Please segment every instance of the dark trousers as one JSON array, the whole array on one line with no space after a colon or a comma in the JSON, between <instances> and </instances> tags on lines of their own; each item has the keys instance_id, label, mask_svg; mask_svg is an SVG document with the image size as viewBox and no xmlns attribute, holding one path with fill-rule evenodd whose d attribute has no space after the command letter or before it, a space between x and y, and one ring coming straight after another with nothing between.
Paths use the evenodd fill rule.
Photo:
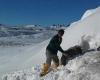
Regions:
<instances>
[{"instance_id":1,"label":"dark trousers","mask_svg":"<svg viewBox=\"0 0 100 80\"><path fill-rule=\"evenodd\" d=\"M52 53L48 50L46 50L46 65L47 63L50 68L51 64L52 60L56 65L59 65L59 60L57 55Z\"/></svg>"}]
</instances>

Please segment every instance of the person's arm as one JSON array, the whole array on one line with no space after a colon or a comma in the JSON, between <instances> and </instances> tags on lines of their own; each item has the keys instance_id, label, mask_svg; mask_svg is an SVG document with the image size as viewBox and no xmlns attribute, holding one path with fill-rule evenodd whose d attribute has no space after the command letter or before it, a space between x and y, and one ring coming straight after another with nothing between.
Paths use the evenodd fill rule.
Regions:
<instances>
[{"instance_id":1,"label":"person's arm","mask_svg":"<svg viewBox=\"0 0 100 80\"><path fill-rule=\"evenodd\" d=\"M63 54L64 52L64 51L61 47L60 45L59 47L59 52L60 50Z\"/></svg>"}]
</instances>

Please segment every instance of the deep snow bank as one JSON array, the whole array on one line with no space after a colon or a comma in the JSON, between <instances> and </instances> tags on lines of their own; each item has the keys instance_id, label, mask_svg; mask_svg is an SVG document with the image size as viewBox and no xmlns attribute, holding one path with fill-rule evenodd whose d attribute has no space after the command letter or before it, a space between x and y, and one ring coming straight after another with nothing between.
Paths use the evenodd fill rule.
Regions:
<instances>
[{"instance_id":1,"label":"deep snow bank","mask_svg":"<svg viewBox=\"0 0 100 80\"><path fill-rule=\"evenodd\" d=\"M93 47L100 45L99 40L100 42L99 38L100 40L100 21L99 23L100 19L100 8L97 8L96 11L96 13L94 13L90 16L89 17L84 19L85 20L80 20L77 22L73 24L67 29L66 28L65 35L63 37L63 41L62 46L65 50L66 49L74 45L79 44L80 44L81 40L81 38L84 34L88 39L89 36L90 40L89 42L91 45L90 44L91 49ZM95 40L96 38L96 42ZM97 45L96 44L97 42Z\"/></svg>"},{"instance_id":2,"label":"deep snow bank","mask_svg":"<svg viewBox=\"0 0 100 80\"><path fill-rule=\"evenodd\" d=\"M97 12L100 8L99 6L98 8L94 9L87 10L84 14L81 19L82 20L88 17Z\"/></svg>"}]
</instances>

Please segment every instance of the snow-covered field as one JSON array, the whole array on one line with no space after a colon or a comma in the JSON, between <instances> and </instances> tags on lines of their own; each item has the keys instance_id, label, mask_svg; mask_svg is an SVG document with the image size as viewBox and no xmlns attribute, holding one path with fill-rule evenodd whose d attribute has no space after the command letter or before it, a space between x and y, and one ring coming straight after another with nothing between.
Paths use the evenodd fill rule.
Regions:
<instances>
[{"instance_id":1,"label":"snow-covered field","mask_svg":"<svg viewBox=\"0 0 100 80\"><path fill-rule=\"evenodd\" d=\"M86 53L82 56L77 57L74 59L69 61L67 65L65 67L61 66L58 67L58 71L54 72L53 71L48 74L44 77L40 78L39 75L40 70L40 66L44 61L45 63L45 49L49 41L50 40L47 40L42 43L35 46L31 45L23 48L15 48L14 50L14 46L11 50L11 48L3 50L5 52L1 52L4 53L4 54L0 56L0 71L1 75L4 74L2 78L2 80L100 80L100 51L91 51ZM99 45L100 47L100 11L100 7L97 8L92 10L88 10L88 12L87 12L83 15L82 19L76 22L71 24L70 27L65 30L65 33L63 37L63 41L61 45L64 50L68 49L68 48L73 46L76 45L80 45L82 42L82 38L84 35L84 40L88 42L90 45L90 49L96 49ZM17 55L10 54L10 52L17 53ZM62 54L60 52L57 54ZM59 59L61 56L59 55ZM0 48L2 49L4 48Z\"/></svg>"},{"instance_id":2,"label":"snow-covered field","mask_svg":"<svg viewBox=\"0 0 100 80\"><path fill-rule=\"evenodd\" d=\"M12 33L17 33L17 31L16 30L12 32L9 33L9 32L8 28L10 27L6 27L2 26L2 27L6 29L1 29L0 30L0 31L5 33L1 34L0 32L0 79L3 74L17 70L24 69L31 67L33 64L32 62L34 58L32 57L37 54L39 50L41 50L46 43L44 43L48 41L43 42L43 41L48 39L53 36L56 32L56 30L52 31L53 30L44 30L40 32L41 31L37 32L38 31L33 31L33 34L21 34L21 31L17 36ZM31 31L29 30L28 29L26 33L28 33ZM19 26L18 29L20 30ZM6 34L6 36L3 35ZM31 60L31 64L30 62ZM1 28L1 25L0 27ZM35 35L34 33L35 32Z\"/></svg>"}]
</instances>

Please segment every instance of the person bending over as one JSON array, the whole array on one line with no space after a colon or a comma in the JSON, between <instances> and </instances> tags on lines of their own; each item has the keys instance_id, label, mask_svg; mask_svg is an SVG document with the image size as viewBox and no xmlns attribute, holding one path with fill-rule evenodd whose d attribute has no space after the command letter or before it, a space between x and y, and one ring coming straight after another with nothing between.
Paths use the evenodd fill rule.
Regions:
<instances>
[{"instance_id":1,"label":"person bending over","mask_svg":"<svg viewBox=\"0 0 100 80\"><path fill-rule=\"evenodd\" d=\"M52 60L56 69L59 65L59 60L57 54L59 50L60 52L64 53L64 51L61 47L60 45L62 42L62 37L64 33L64 30L62 29L60 29L56 35L51 39L46 49L46 63L43 64L42 73L41 71L41 76L46 74L47 73L49 68L50 68L51 64Z\"/></svg>"}]
</instances>

